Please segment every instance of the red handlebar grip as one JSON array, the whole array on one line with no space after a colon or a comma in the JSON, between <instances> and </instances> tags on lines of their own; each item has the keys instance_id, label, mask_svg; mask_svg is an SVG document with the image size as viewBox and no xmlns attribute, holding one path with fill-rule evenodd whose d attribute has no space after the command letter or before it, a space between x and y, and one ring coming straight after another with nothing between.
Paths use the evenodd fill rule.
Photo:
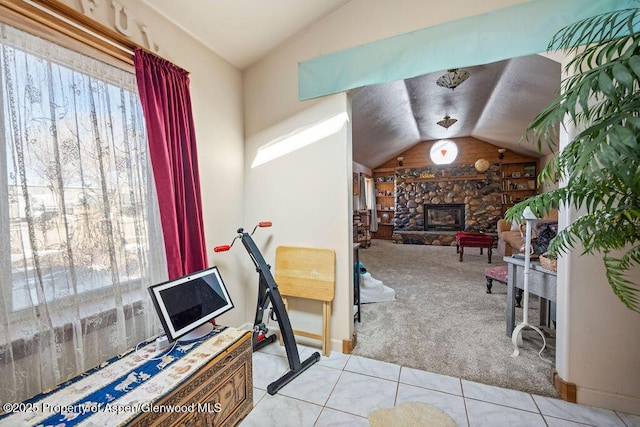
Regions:
<instances>
[{"instance_id":1,"label":"red handlebar grip","mask_svg":"<svg viewBox=\"0 0 640 427\"><path fill-rule=\"evenodd\" d=\"M259 222L258 225L260 227L270 227L272 226L272 222L268 221L263 221L265 222Z\"/></svg>"},{"instance_id":2,"label":"red handlebar grip","mask_svg":"<svg viewBox=\"0 0 640 427\"><path fill-rule=\"evenodd\" d=\"M227 251L232 247L229 245L221 245L223 246L218 246L214 247L214 252L222 252Z\"/></svg>"}]
</instances>

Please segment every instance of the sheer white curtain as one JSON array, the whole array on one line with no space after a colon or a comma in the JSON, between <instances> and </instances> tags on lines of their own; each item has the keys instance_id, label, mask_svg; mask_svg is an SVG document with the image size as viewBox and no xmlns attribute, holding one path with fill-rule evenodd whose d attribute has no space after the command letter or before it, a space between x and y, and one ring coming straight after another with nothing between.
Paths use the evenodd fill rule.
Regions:
<instances>
[{"instance_id":1,"label":"sheer white curtain","mask_svg":"<svg viewBox=\"0 0 640 427\"><path fill-rule=\"evenodd\" d=\"M16 402L57 384L78 373L102 363L106 359L159 332L159 324L145 288L166 279L166 264L144 128L134 75L0 23L0 93L3 104L0 110L0 296L0 402Z\"/></svg>"}]
</instances>

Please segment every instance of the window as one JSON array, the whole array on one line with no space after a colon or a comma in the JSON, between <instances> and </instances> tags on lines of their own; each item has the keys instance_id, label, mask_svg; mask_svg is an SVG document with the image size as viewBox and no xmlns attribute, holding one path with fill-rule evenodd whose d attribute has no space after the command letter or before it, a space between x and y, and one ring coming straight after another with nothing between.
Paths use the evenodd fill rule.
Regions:
<instances>
[{"instance_id":1,"label":"window","mask_svg":"<svg viewBox=\"0 0 640 427\"><path fill-rule=\"evenodd\" d=\"M9 285L12 311L75 298L85 301L107 289L112 295L114 286L122 293L134 290L149 273L151 241L158 238L159 227L150 227L149 222L155 211L153 187L142 115L133 74L103 63L1 23L0 49L2 110L0 117L3 141L0 158L5 172L0 179L0 195L7 205L0 219L3 242L3 272L2 286L6 296Z\"/></svg>"},{"instance_id":2,"label":"window","mask_svg":"<svg viewBox=\"0 0 640 427\"><path fill-rule=\"evenodd\" d=\"M444 165L453 163L457 157L458 153L458 148L455 142L451 140L441 140L434 143L430 151L430 157L433 162L437 165Z\"/></svg>"},{"instance_id":3,"label":"window","mask_svg":"<svg viewBox=\"0 0 640 427\"><path fill-rule=\"evenodd\" d=\"M373 201L372 202L373 183L373 179L370 177L365 177L365 195L366 205L368 209L371 209Z\"/></svg>"},{"instance_id":4,"label":"window","mask_svg":"<svg viewBox=\"0 0 640 427\"><path fill-rule=\"evenodd\" d=\"M0 349L0 363L2 375L1 401L18 402L101 363L161 331L146 288L167 279L166 259L145 131L132 64L131 47L98 26L82 31L87 18L60 3L46 1L55 9L50 15L33 6L34 2L0 2L0 203L0 326Z\"/></svg>"}]
</instances>

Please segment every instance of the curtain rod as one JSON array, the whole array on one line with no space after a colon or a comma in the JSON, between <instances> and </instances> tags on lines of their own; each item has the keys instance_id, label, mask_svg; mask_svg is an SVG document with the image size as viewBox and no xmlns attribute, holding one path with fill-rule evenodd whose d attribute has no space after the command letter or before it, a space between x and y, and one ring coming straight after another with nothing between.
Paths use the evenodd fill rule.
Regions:
<instances>
[{"instance_id":1,"label":"curtain rod","mask_svg":"<svg viewBox=\"0 0 640 427\"><path fill-rule=\"evenodd\" d=\"M58 0L0 0L0 21L12 25L16 25L23 30L30 31L36 29L35 34L54 42L59 42L58 34L93 50L101 55L101 60L120 68L129 70L129 67L134 65L135 50L139 49L162 58L158 53L137 43L126 36ZM78 51L78 46L74 47L68 46ZM38 26L43 28L37 30Z\"/></svg>"},{"instance_id":2,"label":"curtain rod","mask_svg":"<svg viewBox=\"0 0 640 427\"><path fill-rule=\"evenodd\" d=\"M52 16L67 23L91 36L99 39L124 52L133 56L134 50L129 47L116 42L98 33L76 21L75 20L61 14L56 11L51 9L44 4L39 3L51 3L49 2L38 2L31 0L23 0L27 3ZM58 9L66 5L56 4L54 8ZM80 13L70 7L73 15ZM130 41L130 43L138 47L137 43ZM67 15L71 11L65 11Z\"/></svg>"}]
</instances>

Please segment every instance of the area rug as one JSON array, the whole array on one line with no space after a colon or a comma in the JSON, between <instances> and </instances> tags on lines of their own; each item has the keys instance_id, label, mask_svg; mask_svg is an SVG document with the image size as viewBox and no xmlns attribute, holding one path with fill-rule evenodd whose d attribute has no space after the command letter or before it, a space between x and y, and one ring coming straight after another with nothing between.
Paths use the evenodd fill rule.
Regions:
<instances>
[{"instance_id":1,"label":"area rug","mask_svg":"<svg viewBox=\"0 0 640 427\"><path fill-rule=\"evenodd\" d=\"M492 294L486 294L485 267L505 264L500 255L496 253L492 264L488 264L486 254L480 255L478 248L471 248L465 252L464 262L460 262L454 246L402 245L383 240L374 240L369 248L360 250L360 260L371 274L396 291L395 301L361 305L361 323L356 323L357 341L353 354L417 369L544 396L557 397L557 392L552 383L553 364L547 361L555 361L555 328L543 328L548 344L541 357L537 356L542 346L542 339L534 330L523 330L523 344L518 357L511 357L513 350L511 339L506 335L506 286L497 282L493 284ZM537 298L532 296L530 300L529 323L538 324L539 314ZM516 308L516 324L522 320L522 308Z\"/></svg>"},{"instance_id":2,"label":"area rug","mask_svg":"<svg viewBox=\"0 0 640 427\"><path fill-rule=\"evenodd\" d=\"M369 414L367 418L372 427L398 427L413 426L436 427L456 427L456 423L448 414L436 407L422 402L406 402L398 406L391 408L385 408L379 409Z\"/></svg>"}]
</instances>

